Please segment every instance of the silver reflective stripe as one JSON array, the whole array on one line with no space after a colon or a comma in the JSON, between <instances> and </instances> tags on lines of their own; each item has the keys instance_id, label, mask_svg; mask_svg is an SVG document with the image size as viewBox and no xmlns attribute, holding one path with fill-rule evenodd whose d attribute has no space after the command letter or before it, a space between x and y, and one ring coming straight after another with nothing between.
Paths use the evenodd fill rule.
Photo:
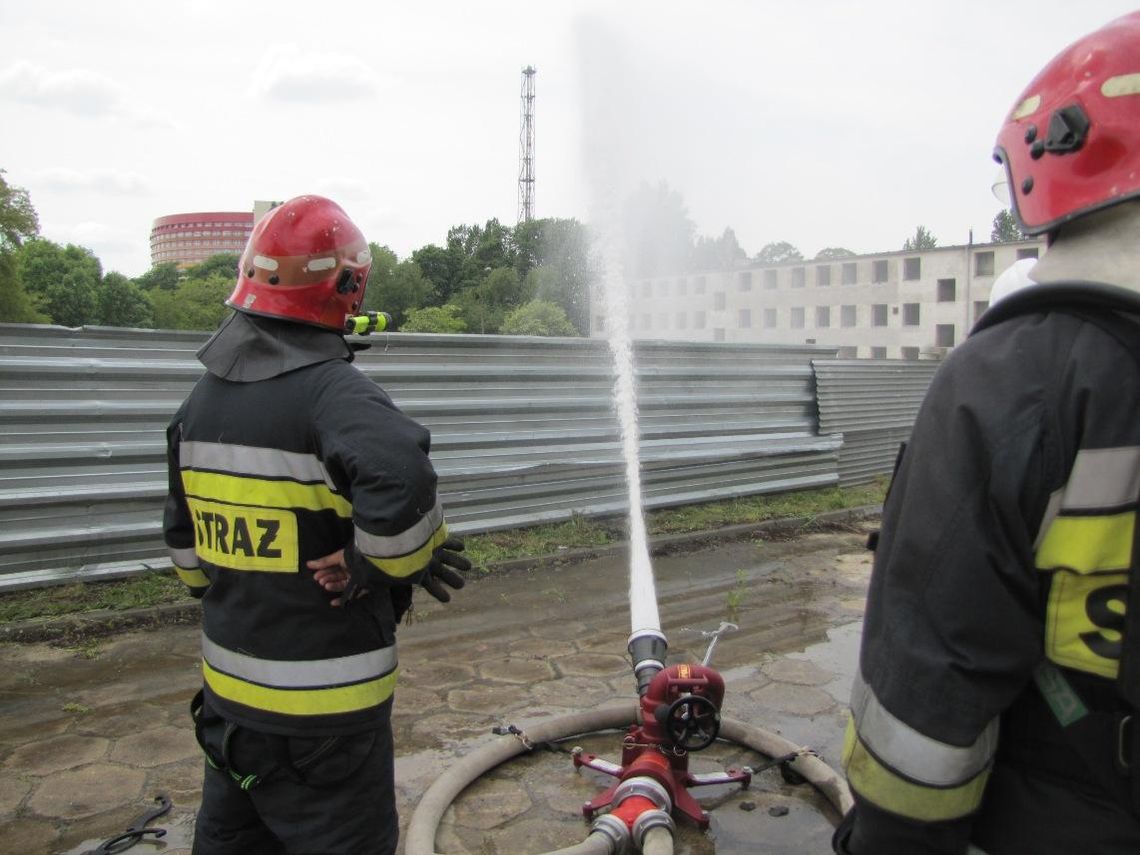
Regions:
<instances>
[{"instance_id":1,"label":"silver reflective stripe","mask_svg":"<svg viewBox=\"0 0 1140 855\"><path fill-rule=\"evenodd\" d=\"M1078 452L1067 483L1063 489L1061 511L1104 510L1134 504L1140 496L1140 447L1129 446L1106 449L1083 449Z\"/></svg>"},{"instance_id":2,"label":"silver reflective stripe","mask_svg":"<svg viewBox=\"0 0 1140 855\"><path fill-rule=\"evenodd\" d=\"M360 551L366 555L376 557L395 557L410 553L426 544L443 522L444 516L441 503L437 500L435 506L415 524L399 534L390 536L381 536L367 533L358 526L355 529L356 544Z\"/></svg>"},{"instance_id":3,"label":"silver reflective stripe","mask_svg":"<svg viewBox=\"0 0 1140 855\"><path fill-rule=\"evenodd\" d=\"M257 477L286 478L301 482L322 482L335 490L335 486L322 462L315 455L290 452L275 449L240 445L194 441L187 441L180 444L180 465L185 468L205 469Z\"/></svg>"},{"instance_id":4,"label":"silver reflective stripe","mask_svg":"<svg viewBox=\"0 0 1140 855\"><path fill-rule=\"evenodd\" d=\"M882 763L913 781L933 787L954 787L971 780L988 766L996 749L998 737L998 718L993 718L972 746L960 747L940 742L918 732L898 719L883 706L858 672L852 690L851 709L859 739Z\"/></svg>"},{"instance_id":5,"label":"silver reflective stripe","mask_svg":"<svg viewBox=\"0 0 1140 855\"><path fill-rule=\"evenodd\" d=\"M397 651L395 645L361 654L329 659L293 661L261 659L227 649L213 642L202 634L202 654L207 663L216 670L244 680L266 686L284 689L314 687L329 687L375 679L391 673L397 666Z\"/></svg>"},{"instance_id":6,"label":"silver reflective stripe","mask_svg":"<svg viewBox=\"0 0 1140 855\"><path fill-rule=\"evenodd\" d=\"M186 569L195 568L199 566L198 558L194 548L178 548L168 547L168 553L174 565Z\"/></svg>"}]
</instances>

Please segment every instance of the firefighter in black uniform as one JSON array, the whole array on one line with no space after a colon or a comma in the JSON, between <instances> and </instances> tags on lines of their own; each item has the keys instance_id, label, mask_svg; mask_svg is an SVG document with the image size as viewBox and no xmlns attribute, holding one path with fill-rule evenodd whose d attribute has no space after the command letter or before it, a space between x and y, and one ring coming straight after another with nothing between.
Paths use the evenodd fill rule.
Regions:
<instances>
[{"instance_id":1,"label":"firefighter in black uniform","mask_svg":"<svg viewBox=\"0 0 1140 855\"><path fill-rule=\"evenodd\" d=\"M402 414L385 393L351 364L353 353L343 336L347 317L361 310L371 261L366 240L342 209L328 199L305 195L278 206L257 223L241 259L236 286L227 303L236 310L198 354L207 370L168 427L169 491L164 520L165 539L178 574L202 601L202 691L191 709L207 763L193 850L196 855L303 853L392 855L398 838L390 715L397 668L395 630L418 582L443 601L464 582L454 569L469 569L460 541L448 535L429 455L429 431Z\"/></svg>"},{"instance_id":2,"label":"firefighter in black uniform","mask_svg":"<svg viewBox=\"0 0 1140 855\"><path fill-rule=\"evenodd\" d=\"M1024 233L1048 235L1049 248L1029 274L1039 285L1017 292L985 312L969 338L951 353L932 382L888 493L877 547L843 761L857 803L835 832L835 851L852 855L1029 855L1122 855L1140 850L1140 580L1137 576L1137 514L1140 486L1140 13L1133 13L1074 43L1045 67L1016 102L999 133L995 156L1004 166L1013 208Z\"/></svg>"}]
</instances>

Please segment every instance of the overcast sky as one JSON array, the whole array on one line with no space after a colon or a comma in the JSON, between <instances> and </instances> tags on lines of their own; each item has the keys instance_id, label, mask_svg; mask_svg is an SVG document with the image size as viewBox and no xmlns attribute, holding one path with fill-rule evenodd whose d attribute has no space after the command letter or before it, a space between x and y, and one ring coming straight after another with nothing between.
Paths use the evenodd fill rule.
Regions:
<instances>
[{"instance_id":1,"label":"overcast sky","mask_svg":"<svg viewBox=\"0 0 1140 855\"><path fill-rule=\"evenodd\" d=\"M863 252L894 250L923 223L944 246L986 239L999 204L989 190L997 170L989 155L1001 118L1034 74L1067 43L1131 9L1126 1L966 0L936 4L900 0L851 2L733 0L606 2L560 0L372 3L217 0L151 3L116 0L0 0L0 165L10 183L28 189L45 238L89 246L108 269L135 276L149 268L149 231L155 217L181 212L251 210L254 201L318 192L338 200L372 241L390 246L402 258L426 243L443 243L449 226L496 218L513 226L517 216L521 69L536 66L536 214L599 221L599 199L615 198L640 181L664 181L682 195L699 233L714 236L730 225L749 254L771 241L789 240L808 257L827 245Z\"/></svg>"}]
</instances>

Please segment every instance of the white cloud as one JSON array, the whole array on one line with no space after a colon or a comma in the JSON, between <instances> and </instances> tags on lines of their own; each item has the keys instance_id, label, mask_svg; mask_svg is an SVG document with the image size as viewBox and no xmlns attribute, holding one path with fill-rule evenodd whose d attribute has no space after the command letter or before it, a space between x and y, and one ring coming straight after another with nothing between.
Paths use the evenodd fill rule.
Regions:
<instances>
[{"instance_id":1,"label":"white cloud","mask_svg":"<svg viewBox=\"0 0 1140 855\"><path fill-rule=\"evenodd\" d=\"M92 191L125 195L139 195L149 191L149 184L144 177L134 172L105 169L99 169L82 171L63 167L41 169L33 175L33 180L38 189L42 189L66 192L75 191Z\"/></svg>"},{"instance_id":2,"label":"white cloud","mask_svg":"<svg viewBox=\"0 0 1140 855\"><path fill-rule=\"evenodd\" d=\"M8 99L49 109L56 109L86 117L96 117L117 112L122 99L119 87L107 77L87 69L73 69L62 71L51 71L21 60L0 73L0 95Z\"/></svg>"},{"instance_id":3,"label":"white cloud","mask_svg":"<svg viewBox=\"0 0 1140 855\"><path fill-rule=\"evenodd\" d=\"M306 52L291 43L270 48L255 70L251 83L251 93L256 96L279 101L324 103L370 97L379 91L380 83L378 75L357 57L338 53Z\"/></svg>"}]
</instances>

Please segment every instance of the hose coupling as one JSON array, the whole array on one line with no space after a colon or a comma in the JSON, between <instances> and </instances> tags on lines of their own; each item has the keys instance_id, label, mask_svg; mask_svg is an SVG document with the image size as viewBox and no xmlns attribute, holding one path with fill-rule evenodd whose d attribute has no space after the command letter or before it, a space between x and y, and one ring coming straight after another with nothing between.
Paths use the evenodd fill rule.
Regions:
<instances>
[{"instance_id":1,"label":"hose coupling","mask_svg":"<svg viewBox=\"0 0 1140 855\"><path fill-rule=\"evenodd\" d=\"M643 797L653 803L657 809L668 811L672 806L672 801L668 791L662 784L652 778L645 776L637 776L622 781L614 791L612 803L615 807L630 797L637 796Z\"/></svg>"},{"instance_id":2,"label":"hose coupling","mask_svg":"<svg viewBox=\"0 0 1140 855\"><path fill-rule=\"evenodd\" d=\"M675 824L670 815L665 810L653 810L644 812L635 821L632 831L632 836L638 849L644 848L646 836L651 829L660 827L665 828L673 835L675 828Z\"/></svg>"},{"instance_id":3,"label":"hose coupling","mask_svg":"<svg viewBox=\"0 0 1140 855\"><path fill-rule=\"evenodd\" d=\"M591 827L591 834L597 833L607 838L611 845L611 852L615 855L622 855L627 852L631 841L630 831L623 820L609 814L603 814L594 821Z\"/></svg>"}]
</instances>

